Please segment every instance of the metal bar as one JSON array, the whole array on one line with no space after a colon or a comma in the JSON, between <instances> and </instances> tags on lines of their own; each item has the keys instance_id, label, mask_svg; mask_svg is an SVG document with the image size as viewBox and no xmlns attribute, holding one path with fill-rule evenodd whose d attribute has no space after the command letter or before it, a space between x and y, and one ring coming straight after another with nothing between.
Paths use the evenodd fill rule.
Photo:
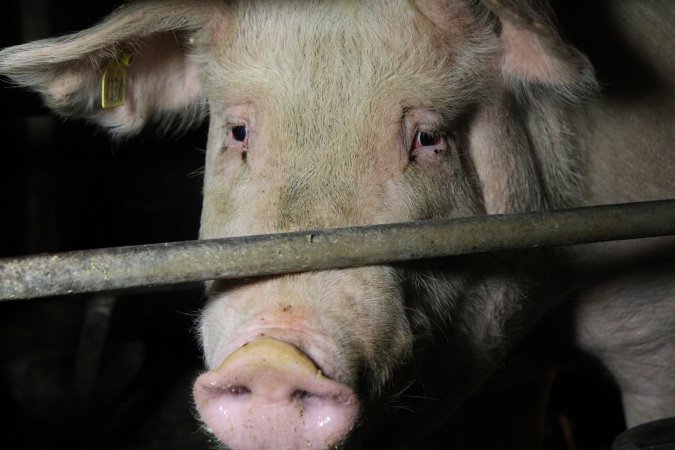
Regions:
<instances>
[{"instance_id":1,"label":"metal bar","mask_svg":"<svg viewBox=\"0 0 675 450\"><path fill-rule=\"evenodd\" d=\"M189 282L221 278L235 278L350 267L471 253L564 245L675 234L675 200L662 201L504 215L499 215L324 230L113 248L14 258L0 260L0 299L24 299L47 296Z\"/></svg>"}]
</instances>

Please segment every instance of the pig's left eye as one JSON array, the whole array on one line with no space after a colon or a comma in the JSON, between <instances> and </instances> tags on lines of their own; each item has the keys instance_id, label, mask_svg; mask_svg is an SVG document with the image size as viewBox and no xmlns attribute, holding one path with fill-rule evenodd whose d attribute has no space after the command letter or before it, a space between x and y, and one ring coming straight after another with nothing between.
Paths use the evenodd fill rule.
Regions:
<instances>
[{"instance_id":1,"label":"pig's left eye","mask_svg":"<svg viewBox=\"0 0 675 450\"><path fill-rule=\"evenodd\" d=\"M438 161L435 159L430 160L427 158L431 158L445 155L448 148L448 139L444 135L426 131L416 131L409 151L409 158L411 162L418 161L418 157L429 161Z\"/></svg>"},{"instance_id":2,"label":"pig's left eye","mask_svg":"<svg viewBox=\"0 0 675 450\"><path fill-rule=\"evenodd\" d=\"M415 136L414 145L415 148L424 147L437 146L442 145L443 139L441 136L431 133L422 131L418 131Z\"/></svg>"},{"instance_id":3,"label":"pig's left eye","mask_svg":"<svg viewBox=\"0 0 675 450\"><path fill-rule=\"evenodd\" d=\"M413 161L418 156L422 156L428 154L439 154L447 149L447 141L445 136L431 132L423 131L417 131L412 142L410 150L410 156Z\"/></svg>"}]
</instances>

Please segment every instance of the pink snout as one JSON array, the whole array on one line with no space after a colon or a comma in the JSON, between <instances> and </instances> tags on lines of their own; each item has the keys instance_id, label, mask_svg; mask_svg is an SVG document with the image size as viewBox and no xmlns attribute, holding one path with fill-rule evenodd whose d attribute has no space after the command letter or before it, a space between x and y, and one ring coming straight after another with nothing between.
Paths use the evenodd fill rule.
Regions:
<instances>
[{"instance_id":1,"label":"pink snout","mask_svg":"<svg viewBox=\"0 0 675 450\"><path fill-rule=\"evenodd\" d=\"M277 340L264 338L252 342L235 351L215 370L201 375L195 382L194 393L197 409L205 423L220 441L233 450L238 450L331 448L345 439L353 427L358 415L359 404L355 394L350 388L325 377L313 362L303 353L293 346Z\"/></svg>"}]
</instances>

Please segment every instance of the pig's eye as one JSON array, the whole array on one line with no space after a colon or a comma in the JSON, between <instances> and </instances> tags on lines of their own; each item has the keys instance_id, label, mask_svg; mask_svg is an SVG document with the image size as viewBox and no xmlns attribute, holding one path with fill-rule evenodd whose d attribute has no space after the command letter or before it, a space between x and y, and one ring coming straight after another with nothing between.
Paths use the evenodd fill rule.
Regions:
<instances>
[{"instance_id":1,"label":"pig's eye","mask_svg":"<svg viewBox=\"0 0 675 450\"><path fill-rule=\"evenodd\" d=\"M236 141L241 142L245 142L248 136L248 131L246 126L244 125L236 125L238 126L234 126L231 130L232 138Z\"/></svg>"},{"instance_id":2,"label":"pig's eye","mask_svg":"<svg viewBox=\"0 0 675 450\"><path fill-rule=\"evenodd\" d=\"M417 148L442 145L443 138L441 136L427 132L422 131L418 131L415 136L414 144L414 148Z\"/></svg>"},{"instance_id":3,"label":"pig's eye","mask_svg":"<svg viewBox=\"0 0 675 450\"><path fill-rule=\"evenodd\" d=\"M448 147L448 141L445 136L431 132L423 131L417 131L414 136L411 146L409 156L410 161L413 162L418 160L418 158L425 158L444 155Z\"/></svg>"}]
</instances>

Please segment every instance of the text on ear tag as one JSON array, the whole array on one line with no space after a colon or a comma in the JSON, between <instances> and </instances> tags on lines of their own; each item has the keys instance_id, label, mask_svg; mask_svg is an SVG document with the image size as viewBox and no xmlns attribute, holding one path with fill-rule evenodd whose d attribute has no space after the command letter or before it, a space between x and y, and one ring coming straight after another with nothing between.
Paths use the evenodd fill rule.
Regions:
<instances>
[{"instance_id":1,"label":"text on ear tag","mask_svg":"<svg viewBox=\"0 0 675 450\"><path fill-rule=\"evenodd\" d=\"M126 68L131 64L133 57L133 53L122 53L119 57L108 61L104 69L102 80L102 108L105 109L118 107L123 105L125 100L126 80L127 75Z\"/></svg>"}]
</instances>

